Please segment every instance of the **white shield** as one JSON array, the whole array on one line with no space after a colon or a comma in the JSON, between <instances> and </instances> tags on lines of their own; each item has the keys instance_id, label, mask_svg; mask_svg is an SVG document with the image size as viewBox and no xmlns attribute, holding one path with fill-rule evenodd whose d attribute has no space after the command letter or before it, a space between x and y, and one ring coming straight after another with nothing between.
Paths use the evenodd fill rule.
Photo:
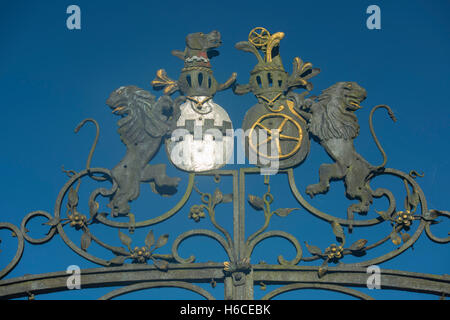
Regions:
<instances>
[{"instance_id":1,"label":"white shield","mask_svg":"<svg viewBox=\"0 0 450 320\"><path fill-rule=\"evenodd\" d=\"M227 164L233 153L233 129L231 121L226 111L220 106L207 97L201 96L191 97L184 103L180 106L181 114L177 122L177 128L166 142L166 151L171 162L179 169L190 172L201 172L220 168Z\"/></svg>"}]
</instances>

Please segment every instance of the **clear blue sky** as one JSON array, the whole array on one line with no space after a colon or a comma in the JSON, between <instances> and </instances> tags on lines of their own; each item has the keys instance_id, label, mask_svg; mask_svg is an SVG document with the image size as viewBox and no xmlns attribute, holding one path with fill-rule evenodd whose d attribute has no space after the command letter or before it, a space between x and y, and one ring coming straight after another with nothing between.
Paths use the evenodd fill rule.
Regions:
<instances>
[{"instance_id":1,"label":"clear blue sky","mask_svg":"<svg viewBox=\"0 0 450 320\"><path fill-rule=\"evenodd\" d=\"M256 62L252 55L235 49L233 44L247 39L248 31L262 25L272 32L282 31L286 34L280 48L286 70L291 71L292 59L298 56L323 70L313 81L315 94L338 81L357 81L369 93L362 110L357 111L362 132L355 142L358 151L371 163L381 163L381 157L370 136L368 118L371 107L378 104L390 104L399 120L394 124L380 111L374 119L377 134L389 158L387 166L405 171L415 170L426 173L419 181L431 208L448 210L450 206L447 184L450 179L450 114L449 110L450 2L446 1L225 1L186 2L169 1L78 1L9 1L3 4L0 14L0 86L3 123L0 127L2 142L0 162L2 170L0 185L0 220L19 225L24 214L39 209L52 212L57 193L68 179L59 168L79 170L83 168L95 132L91 126L74 135L73 130L83 118L95 118L101 126L101 136L91 166L113 168L126 152L116 132L116 118L105 104L108 94L119 86L133 84L151 91L150 83L158 69L164 68L173 79L178 77L183 62L170 54L172 49L184 50L184 37L191 32L220 30L223 42L219 56L212 60L215 77L223 83L233 71L238 73L238 82L246 83ZM38 247L27 243L22 261L7 277L64 270L72 263L84 268L97 266L74 254L56 235L50 243ZM438 274L448 273L450 265L448 245L435 245L423 234L414 247L380 267ZM285 218L274 217L271 228L289 231L299 239L324 248L335 241L329 226L302 209ZM179 193L168 200L152 194L144 184L141 198L133 207L137 220L155 217L182 196L187 175L169 166L169 175L183 177ZM319 164L331 161L320 146L313 142L308 160L294 171L300 192L317 180ZM215 101L227 110L235 128L239 127L245 113L257 100L251 95L235 96L230 90L216 94ZM310 201L315 207L339 217L345 217L347 207L351 202L345 199L343 182L332 183L331 191ZM214 242L203 238L188 240L179 252L184 258L194 253L200 261L225 261L225 255ZM155 235L170 233L169 245L162 249L167 253L172 240L179 234L191 228L207 228L210 224L204 220L198 224L187 219L188 205L172 222L154 226ZM288 259L293 257L293 249L286 241L274 239L258 245L251 260L275 263L280 252ZM283 176L272 180L276 207L297 207ZM129 296L139 298L199 298L195 294L180 290L162 289ZM365 238L373 241L390 230L388 223L378 227L355 230L348 241ZM81 30L67 30L66 25L66 7L76 3L81 9ZM381 30L368 30L366 8L374 3L381 8ZM46 298L97 298L111 289L99 289L84 292L51 294ZM298 299L347 297L319 291L301 291L279 297ZM247 234L251 234L263 224L262 214L247 207ZM0 269L9 262L8 232L0 229ZM388 179L379 183L395 191L400 208L403 201L403 184L401 180ZM364 291L378 298L428 298L422 295ZM250 192L261 196L265 190L262 177L256 176L249 180ZM229 207L217 217L231 231ZM440 237L447 236L449 222L432 227ZM396 247L388 241L379 251L362 259L375 257ZM118 246L117 233L105 231L104 236ZM142 244L145 233L136 232L132 239ZM211 291L218 298L223 298L223 285ZM205 180L200 190L209 191L215 185ZM166 162L166 155L162 150L153 162ZM112 257L110 253L91 248L106 260ZM387 204L380 199L373 207L381 210ZM79 243L80 233L73 232L73 242ZM255 289L255 299L268 292ZM230 192L231 186L224 181L224 192ZM35 230L46 231L35 221ZM377 216L372 209L367 218ZM189 204L199 203L195 196ZM87 211L87 197L82 204ZM304 256L309 255L303 246ZM93 185L82 184L87 189Z\"/></svg>"}]
</instances>

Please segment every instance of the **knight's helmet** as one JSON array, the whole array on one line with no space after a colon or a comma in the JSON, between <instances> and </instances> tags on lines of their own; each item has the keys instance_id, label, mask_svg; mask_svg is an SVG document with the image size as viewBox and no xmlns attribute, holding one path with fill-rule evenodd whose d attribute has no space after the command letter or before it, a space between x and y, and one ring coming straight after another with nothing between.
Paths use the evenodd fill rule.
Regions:
<instances>
[{"instance_id":1,"label":"knight's helmet","mask_svg":"<svg viewBox=\"0 0 450 320\"><path fill-rule=\"evenodd\" d=\"M165 94L171 94L178 90L186 101L179 105L179 116L176 121L176 126L170 138L166 140L166 152L173 165L182 170L190 172L199 172L217 169L225 165L232 156L234 146L231 134L233 129L231 120L225 109L213 101L215 93L229 88L234 84L236 77L235 72L224 84L219 84L214 77L210 62L211 58L218 55L217 49L221 44L220 32L214 31L207 34L200 32L189 34L186 38L186 47L184 51L175 50L171 53L184 61L184 66L177 81L170 79L163 69L157 70L157 76L151 83L156 88L163 88Z\"/></svg>"},{"instance_id":2,"label":"knight's helmet","mask_svg":"<svg viewBox=\"0 0 450 320\"><path fill-rule=\"evenodd\" d=\"M210 64L208 67L209 61L206 63L202 60L197 60L197 56L194 56L192 61L188 61L190 58L186 59L184 68L182 70L179 78L178 83L182 92L187 96L212 96L216 93L217 89L217 82L213 75L213 72Z\"/></svg>"},{"instance_id":3,"label":"knight's helmet","mask_svg":"<svg viewBox=\"0 0 450 320\"><path fill-rule=\"evenodd\" d=\"M197 33L191 34L186 37L186 42L189 52L184 52L184 67L181 71L180 76L178 80L178 84L182 92L187 96L205 96L212 97L217 92L218 84L214 77L210 62L210 58L214 57L217 53L217 51L213 49L221 44L220 35L219 31L213 31L209 34ZM208 39L207 40L209 47L206 48L204 43L199 43L195 40L197 36L202 36L198 38ZM176 55L176 51L172 53Z\"/></svg>"},{"instance_id":4,"label":"knight's helmet","mask_svg":"<svg viewBox=\"0 0 450 320\"><path fill-rule=\"evenodd\" d=\"M215 83L216 81L213 75L211 68L201 67L187 67L183 68L179 78L179 84L182 91L188 96L213 96L216 92L215 88L216 84Z\"/></svg>"},{"instance_id":5,"label":"knight's helmet","mask_svg":"<svg viewBox=\"0 0 450 320\"><path fill-rule=\"evenodd\" d=\"M256 57L258 61L256 65L250 74L249 84L245 85L237 85L233 91L237 94L244 94L251 92L258 98L266 103L270 106L280 97L295 88L302 88L308 90L312 90L312 84L307 80L318 74L320 70L316 68L312 68L312 64L308 62L304 62L298 57L294 58L292 75L285 71L281 58L279 48L280 42L286 35L282 32L278 32L271 34L264 28L258 27L251 30L248 36L248 41L241 41L236 44L236 48L240 50L253 53Z\"/></svg>"},{"instance_id":6,"label":"knight's helmet","mask_svg":"<svg viewBox=\"0 0 450 320\"><path fill-rule=\"evenodd\" d=\"M250 161L254 161L256 165L262 168L287 168L295 166L304 160L309 151L309 141L307 130L306 120L302 117L300 109L307 91L302 94L297 94L292 91L297 88L309 90L313 87L307 80L319 73L319 69L313 68L311 63L302 61L298 56L293 60L293 72L290 74L284 69L279 50L280 41L285 37L284 32L278 32L271 34L264 28L258 27L251 30L248 36L248 41L241 41L236 44L236 48L240 50L253 53L259 61L250 73L249 83L244 85L237 84L234 88L234 93L241 95L251 92L258 98L258 103L249 109L244 117L242 128L250 133L244 138L245 146L245 152Z\"/></svg>"},{"instance_id":7,"label":"knight's helmet","mask_svg":"<svg viewBox=\"0 0 450 320\"><path fill-rule=\"evenodd\" d=\"M256 49L259 49L264 53L264 57L255 49L253 52L259 61L250 74L250 84L253 89L253 93L258 97L272 101L288 89L288 77L289 75L284 69L279 51L279 46L280 40L284 38L284 32L278 32L272 35L268 31L263 28L255 28L249 35L249 42L254 45Z\"/></svg>"}]
</instances>

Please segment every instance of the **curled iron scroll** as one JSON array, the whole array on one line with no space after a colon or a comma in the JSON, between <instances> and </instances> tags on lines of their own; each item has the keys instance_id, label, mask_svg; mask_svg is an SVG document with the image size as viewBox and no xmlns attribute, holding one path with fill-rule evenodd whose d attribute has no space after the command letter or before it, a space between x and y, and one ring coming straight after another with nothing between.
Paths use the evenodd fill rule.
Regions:
<instances>
[{"instance_id":1,"label":"curled iron scroll","mask_svg":"<svg viewBox=\"0 0 450 320\"><path fill-rule=\"evenodd\" d=\"M392 175L402 179L406 185L410 185L417 194L418 200L422 213L420 217L422 218L413 235L408 238L401 246L379 257L363 262L348 264L354 266L365 266L373 264L377 264L391 259L397 256L412 246L417 240L425 229L431 240L440 243L446 243L450 241L450 237L444 238L439 238L433 235L430 230L431 221L428 221L426 214L428 211L426 199L422 190L415 180L415 175L407 174L399 170L388 168L385 169L375 174L371 178L381 175ZM296 186L292 168L287 171L290 188L293 194L301 206L309 212L322 219L331 222L335 221L340 224L349 226L351 224L356 227L376 225L386 220L381 216L374 219L364 220L357 220L353 221L332 216L317 209L310 205L301 195ZM396 209L396 201L391 191L381 188L373 191L374 197L379 197L386 196L389 200L389 207L386 211L382 213L386 217L390 218ZM389 235L381 240L373 244L366 246L367 251L384 243L389 239ZM441 216L450 216L443 212ZM314 260L306 258L305 260Z\"/></svg>"},{"instance_id":2,"label":"curled iron scroll","mask_svg":"<svg viewBox=\"0 0 450 320\"><path fill-rule=\"evenodd\" d=\"M278 255L278 261L280 265L295 265L299 263L302 257L302 249L300 244L296 238L292 235L286 232L282 231L267 231L257 236L248 243L246 250L245 257L250 258L253 251L256 245L264 240L268 238L275 237L279 237L283 238L287 240L295 247L296 251L296 255L293 259L289 261L284 259L282 255Z\"/></svg>"},{"instance_id":3,"label":"curled iron scroll","mask_svg":"<svg viewBox=\"0 0 450 320\"><path fill-rule=\"evenodd\" d=\"M181 258L178 253L178 248L182 242L191 237L201 235L206 236L217 241L224 249L228 256L231 261L235 261L234 256L233 249L229 246L227 242L222 236L217 233L210 230L204 229L196 229L185 232L177 237L173 243L172 248L172 254L175 260L180 263L191 263L195 261L195 256L191 255L189 258L185 259Z\"/></svg>"},{"instance_id":4,"label":"curled iron scroll","mask_svg":"<svg viewBox=\"0 0 450 320\"><path fill-rule=\"evenodd\" d=\"M436 237L431 231L430 227L431 223L427 223L425 227L425 230L428 237L433 241L437 243L442 243L442 244L450 242L450 236L448 236L444 238ZM450 218L450 212L446 211L431 210L432 212L438 216L444 216L448 218Z\"/></svg>"},{"instance_id":5,"label":"curled iron scroll","mask_svg":"<svg viewBox=\"0 0 450 320\"><path fill-rule=\"evenodd\" d=\"M36 244L42 244L50 240L54 235L56 231L56 229L52 226L50 226L50 229L46 236L42 238L38 239L34 239L30 237L27 233L28 233L28 229L26 227L27 223L33 218L38 216L42 216L48 219L48 220L47 224L52 221L53 217L48 213L44 211L39 210L30 213L25 216L22 221L21 225L21 229L23 236L29 243Z\"/></svg>"},{"instance_id":6,"label":"curled iron scroll","mask_svg":"<svg viewBox=\"0 0 450 320\"><path fill-rule=\"evenodd\" d=\"M194 285L190 283L178 281L157 281L153 282L138 283L121 288L115 290L99 298L99 300L109 300L125 294L142 290L154 288L168 288L166 287L175 288L180 288L188 290L196 293L200 295L209 300L216 300L209 292L202 288L198 286Z\"/></svg>"},{"instance_id":7,"label":"curled iron scroll","mask_svg":"<svg viewBox=\"0 0 450 320\"><path fill-rule=\"evenodd\" d=\"M315 284L293 283L295 284L290 284L276 289L270 292L263 297L262 300L269 300L283 293L296 290L309 289L314 289L331 291L338 292L358 298L362 300L373 300L373 298L363 293L353 289L341 286L328 284Z\"/></svg>"},{"instance_id":8,"label":"curled iron scroll","mask_svg":"<svg viewBox=\"0 0 450 320\"><path fill-rule=\"evenodd\" d=\"M0 229L7 229L11 231L12 232L12 236L17 237L18 242L16 252L13 258L8 265L4 268L0 270L0 279L7 275L17 264L21 258L23 253L24 247L24 238L21 231L14 225L10 223L0 223Z\"/></svg>"},{"instance_id":9,"label":"curled iron scroll","mask_svg":"<svg viewBox=\"0 0 450 320\"><path fill-rule=\"evenodd\" d=\"M157 217L134 223L134 228L139 228L153 225L159 223L168 219L177 213L185 204L189 198L192 192L193 186L194 186L195 174L191 173L189 176L188 185L184 194L180 201L172 208L166 212ZM126 222L119 222L110 220L103 216L98 216L97 220L106 225L117 228L129 228L130 224Z\"/></svg>"},{"instance_id":10,"label":"curled iron scroll","mask_svg":"<svg viewBox=\"0 0 450 320\"><path fill-rule=\"evenodd\" d=\"M294 196L301 206L309 212L326 221L330 222L335 221L340 224L345 226L352 225L356 227L361 226L369 226L378 224L383 222L383 218L379 217L367 220L352 220L344 219L333 216L323 212L314 207L307 202L301 194L297 188L292 168L287 170L289 184L292 192ZM374 191L374 197L380 197L384 196L388 197L390 204L389 208L385 211L389 214L393 213L391 212L395 207L395 200L391 192L385 189L378 189Z\"/></svg>"}]
</instances>

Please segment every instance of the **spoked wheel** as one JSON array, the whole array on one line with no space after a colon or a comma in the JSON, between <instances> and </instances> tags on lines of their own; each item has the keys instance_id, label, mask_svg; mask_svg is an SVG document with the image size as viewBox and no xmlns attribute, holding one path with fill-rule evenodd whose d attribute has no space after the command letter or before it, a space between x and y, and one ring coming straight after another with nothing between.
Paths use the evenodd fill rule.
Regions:
<instances>
[{"instance_id":1,"label":"spoked wheel","mask_svg":"<svg viewBox=\"0 0 450 320\"><path fill-rule=\"evenodd\" d=\"M248 39L250 43L257 47L261 47L266 46L271 36L268 30L262 27L258 27L253 29L252 29L249 34Z\"/></svg>"},{"instance_id":2,"label":"spoked wheel","mask_svg":"<svg viewBox=\"0 0 450 320\"><path fill-rule=\"evenodd\" d=\"M250 130L248 139L250 148L260 156L270 159L282 159L290 157L300 149L302 142L303 134L303 130L299 123L296 120L289 116L281 113L270 113L262 116L253 124ZM273 142L276 151L274 155L268 150L272 150ZM295 143L284 143L289 141ZM276 122L277 126L274 125Z\"/></svg>"}]
</instances>

